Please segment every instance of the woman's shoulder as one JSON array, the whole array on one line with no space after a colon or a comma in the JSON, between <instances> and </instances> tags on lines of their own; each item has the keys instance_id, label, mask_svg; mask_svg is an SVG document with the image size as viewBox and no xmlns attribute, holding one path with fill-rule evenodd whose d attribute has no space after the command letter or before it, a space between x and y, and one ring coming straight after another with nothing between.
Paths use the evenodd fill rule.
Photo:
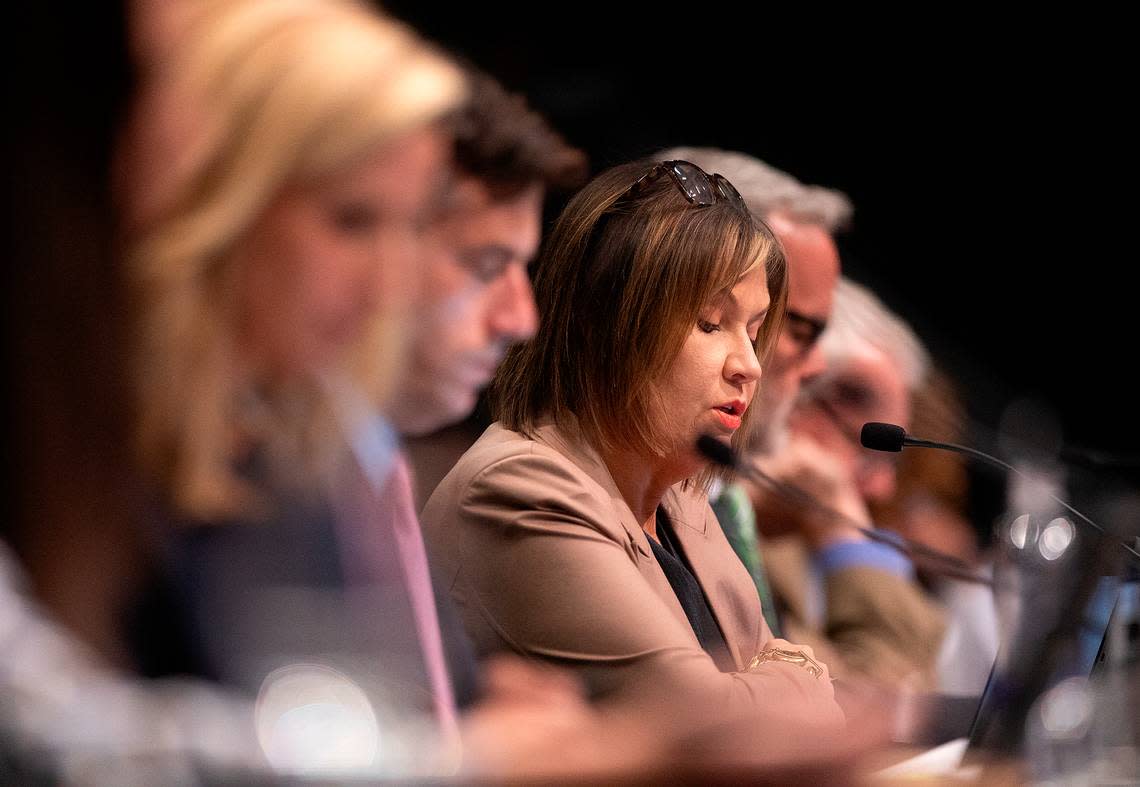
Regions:
<instances>
[{"instance_id":1,"label":"woman's shoulder","mask_svg":"<svg viewBox=\"0 0 1140 787\"><path fill-rule=\"evenodd\" d=\"M464 538L463 533L487 535L526 530L543 535L598 538L625 546L630 539L626 532L632 527L632 515L620 503L608 475L599 479L587 460L559 440L559 435L544 426L529 436L494 424L466 453L430 496L420 516L424 531L436 554L453 552Z\"/></svg>"},{"instance_id":2,"label":"woman's shoulder","mask_svg":"<svg viewBox=\"0 0 1140 787\"><path fill-rule=\"evenodd\" d=\"M526 432L508 429L498 422L491 424L459 460L449 475L453 474L465 483L490 473L508 478L514 474L568 474L595 478L605 471L604 466L593 449L581 444L566 430L553 423L543 423L533 430Z\"/></svg>"},{"instance_id":3,"label":"woman's shoulder","mask_svg":"<svg viewBox=\"0 0 1140 787\"><path fill-rule=\"evenodd\" d=\"M578 443L565 429L551 423L545 423L528 433L509 429L499 423L493 423L463 455L433 493L432 498L443 497L455 504L468 497L475 491L498 493L511 498L533 494L549 494L561 490L569 493L591 487L603 489L608 473L594 451Z\"/></svg>"},{"instance_id":4,"label":"woman's shoulder","mask_svg":"<svg viewBox=\"0 0 1140 787\"><path fill-rule=\"evenodd\" d=\"M491 424L463 455L456 464L454 469L467 476L472 477L482 474L491 468L539 466L544 464L561 465L571 461L557 445L551 445L549 439L550 429L545 427L530 433L512 430L496 422Z\"/></svg>"}]
</instances>

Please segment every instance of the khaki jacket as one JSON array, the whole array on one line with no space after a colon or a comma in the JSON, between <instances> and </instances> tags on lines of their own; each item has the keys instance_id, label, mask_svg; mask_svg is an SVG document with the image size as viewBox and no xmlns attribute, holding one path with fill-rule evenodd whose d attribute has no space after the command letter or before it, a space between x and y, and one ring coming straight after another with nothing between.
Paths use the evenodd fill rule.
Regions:
<instances>
[{"instance_id":1,"label":"khaki jacket","mask_svg":"<svg viewBox=\"0 0 1140 787\"><path fill-rule=\"evenodd\" d=\"M807 591L811 586L811 557L804 540L797 535L761 541L760 548L773 594L781 608L784 631L789 639L811 646L818 657L826 661L833 677L847 681L870 680L889 686L925 691L936 689L935 665L945 630L945 617L938 604L924 593L914 580L874 567L847 567L829 574L825 582L826 605L821 628L809 624Z\"/></svg>"}]
</instances>

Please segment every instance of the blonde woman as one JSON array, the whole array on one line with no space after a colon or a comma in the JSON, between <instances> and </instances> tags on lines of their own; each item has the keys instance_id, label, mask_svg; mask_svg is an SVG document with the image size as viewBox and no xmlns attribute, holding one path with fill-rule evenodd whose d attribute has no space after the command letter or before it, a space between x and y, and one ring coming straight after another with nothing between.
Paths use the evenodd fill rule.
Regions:
<instances>
[{"instance_id":1,"label":"blonde woman","mask_svg":"<svg viewBox=\"0 0 1140 787\"><path fill-rule=\"evenodd\" d=\"M403 26L345 0L232 0L181 7L169 26L150 20L170 41L167 60L154 47L144 72L144 90L120 160L127 203L128 274L135 313L134 374L138 446L155 494L162 548L161 593L152 591L142 612L135 652L149 672L203 674L262 697L272 717L262 743L273 760L280 712L322 701L307 694L314 684L332 693L324 699L356 719L369 708L385 731L420 723L454 733L455 707L443 662L438 623L423 613L431 591L405 578L404 540L389 550L376 540L376 507L383 501L385 434L375 417L402 366L402 328L417 297L425 237L446 182L452 141L448 120L467 92L461 71ZM396 753L374 749L397 739L364 732L359 739L377 761L392 762Z\"/></svg>"},{"instance_id":2,"label":"blonde woman","mask_svg":"<svg viewBox=\"0 0 1140 787\"><path fill-rule=\"evenodd\" d=\"M169 59L150 62L123 164L128 173L129 263L138 320L135 375L139 412L138 440L147 464L164 482L177 509L201 519L238 512L251 501L249 485L234 474L234 464L251 442L271 443L276 459L322 461L329 434L313 433L314 379L318 374L351 369L369 404L379 403L399 366L399 325L418 285L420 232L434 210L451 140L440 120L459 103L464 90L461 73L409 31L354 4L337 0L236 1L183 10Z\"/></svg>"},{"instance_id":3,"label":"blonde woman","mask_svg":"<svg viewBox=\"0 0 1140 787\"><path fill-rule=\"evenodd\" d=\"M28 149L59 163L36 172L46 186L29 193L27 217L57 229L47 254L28 254L30 277L40 281L19 324L35 326L33 390L43 404L20 406L37 428L27 431L29 502L20 512L19 528L58 555L40 576L70 632L29 599L19 570L0 547L0 584L4 771L10 781L165 784L227 779L226 768L258 769L268 760L289 770L361 764L360 747L283 747L272 716L259 709L257 731L248 699L199 682L130 680L71 636L123 623L120 588L141 563L133 519L136 487L119 461L126 440L118 440L120 272L129 280L135 311L134 380L141 423L136 434L166 508L197 521L240 509L259 483L233 469L261 443L287 433L317 374L350 367L354 347L368 344L372 322L415 285L419 227L446 162L449 137L439 121L463 96L459 73L407 31L350 3L271 1L259 2L137 4L137 30L143 85L133 121L118 150L119 195L124 202L127 271L105 251L112 226L104 207L106 89L53 96L85 110L81 129L58 135L42 122L44 146ZM185 649L178 664L159 664L157 647L178 621L169 614L150 626L144 614L133 666L152 674L199 671L233 682L223 670L195 669ZM112 50L121 17L88 33ZM109 64L94 56L81 65L106 78ZM175 555L183 546L166 527L162 546ZM315 449L278 454L302 459L331 449ZM71 386L43 386L43 370ZM248 604L254 598L231 587L231 601ZM194 563L172 561L172 569L198 570ZM75 147L56 149L60 136ZM90 319L98 302L102 323ZM234 628L219 619L218 633Z\"/></svg>"}]
</instances>

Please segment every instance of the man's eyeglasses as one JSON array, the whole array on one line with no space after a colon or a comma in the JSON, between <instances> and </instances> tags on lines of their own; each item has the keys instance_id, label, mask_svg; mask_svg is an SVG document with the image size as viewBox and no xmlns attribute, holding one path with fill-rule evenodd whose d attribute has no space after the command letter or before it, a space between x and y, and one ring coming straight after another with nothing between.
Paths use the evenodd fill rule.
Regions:
<instances>
[{"instance_id":1,"label":"man's eyeglasses","mask_svg":"<svg viewBox=\"0 0 1140 787\"><path fill-rule=\"evenodd\" d=\"M877 398L874 392L860 385L839 383L825 390L809 391L805 392L806 401L817 408L832 424L845 441L857 450L861 466L897 465L899 454L868 451L862 445L859 435L863 423L873 419ZM853 413L856 417L853 422L850 417ZM841 407L848 412L841 412Z\"/></svg>"},{"instance_id":2,"label":"man's eyeglasses","mask_svg":"<svg viewBox=\"0 0 1140 787\"><path fill-rule=\"evenodd\" d=\"M826 327L825 321L810 317L790 308L785 313L784 330L787 335L797 347L800 354L805 355L815 346Z\"/></svg>"},{"instance_id":3,"label":"man's eyeglasses","mask_svg":"<svg viewBox=\"0 0 1140 787\"><path fill-rule=\"evenodd\" d=\"M673 181L691 204L704 207L713 205L722 198L746 215L750 215L746 204L736 188L725 178L718 174L710 175L693 163L682 160L670 160L658 163L631 185L619 200L642 189L645 185L663 174L667 174Z\"/></svg>"}]
</instances>

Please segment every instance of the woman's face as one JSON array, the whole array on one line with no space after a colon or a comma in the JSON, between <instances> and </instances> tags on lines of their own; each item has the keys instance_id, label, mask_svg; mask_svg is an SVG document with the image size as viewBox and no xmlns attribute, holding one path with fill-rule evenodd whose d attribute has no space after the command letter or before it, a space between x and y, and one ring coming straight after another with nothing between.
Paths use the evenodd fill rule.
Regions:
<instances>
[{"instance_id":1,"label":"woman's face","mask_svg":"<svg viewBox=\"0 0 1140 787\"><path fill-rule=\"evenodd\" d=\"M256 367L276 376L310 372L331 364L364 330L376 316L394 311L403 313L418 295L425 225L435 213L449 153L448 140L442 133L426 129L381 147L359 165L314 183L287 187L267 209L238 246L238 262L243 268L240 338L245 353Z\"/></svg>"},{"instance_id":2,"label":"woman's face","mask_svg":"<svg viewBox=\"0 0 1140 787\"><path fill-rule=\"evenodd\" d=\"M764 268L759 265L739 280L729 292L705 306L673 363L656 385L662 412L658 416L672 447L664 458L669 473L679 479L696 474L708 463L696 454L693 448L699 435L708 434L727 443L740 427L742 416L757 392L762 370L754 347L770 303Z\"/></svg>"}]
</instances>

